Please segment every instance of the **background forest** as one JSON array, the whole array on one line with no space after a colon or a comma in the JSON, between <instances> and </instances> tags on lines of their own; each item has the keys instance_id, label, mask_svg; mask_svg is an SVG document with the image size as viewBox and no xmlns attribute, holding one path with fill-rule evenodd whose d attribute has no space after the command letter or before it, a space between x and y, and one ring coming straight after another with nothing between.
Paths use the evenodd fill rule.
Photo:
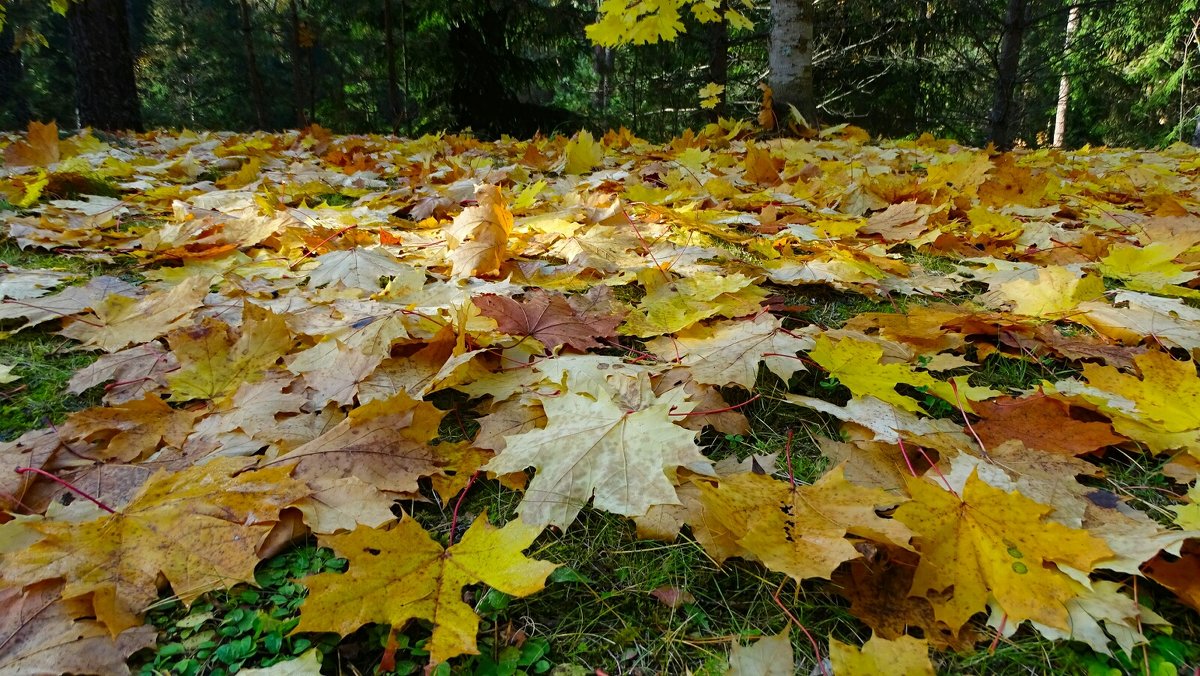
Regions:
<instances>
[{"instance_id":1,"label":"background forest","mask_svg":"<svg viewBox=\"0 0 1200 676\"><path fill-rule=\"evenodd\" d=\"M0 39L0 128L23 128L29 119L58 120L62 128L87 125L88 61L107 72L121 58L132 58L137 88L127 85L129 107L113 124L145 128L278 129L317 123L339 132L394 132L409 135L445 129L471 129L482 137L626 126L646 138L664 139L719 116L751 117L759 107L767 68L769 9L764 0L746 13L753 28L698 23L685 15L687 32L668 44L611 48L592 46L583 29L597 18L596 0L136 0L91 0L72 4L63 16L46 0L0 0L8 15ZM1052 145L1060 97L1068 106L1061 143L1148 146L1195 140L1200 112L1200 87L1196 87L1198 0L1176 0L845 0L813 2L815 97L821 123L852 122L878 135L901 137L927 132L981 144L994 136L988 118L998 84L1007 79L1013 89L1012 141L1029 146ZM699 90L710 82L727 86L714 109L702 107ZM1022 37L1015 60L1002 51L1015 31ZM106 100L107 116L121 108Z\"/></svg>"},{"instance_id":2,"label":"background forest","mask_svg":"<svg viewBox=\"0 0 1200 676\"><path fill-rule=\"evenodd\" d=\"M302 126L315 122L339 132L394 132L408 134L469 127L483 137L624 126L649 138L662 139L721 115L746 116L756 112L767 67L768 2L746 13L756 24L750 29L685 20L689 30L672 43L616 48L594 47L582 30L597 17L595 0L377 0L357 2L326 0L88 0L61 16L44 0L7 0L7 20L0 36L0 128L22 128L29 119L59 120L62 127L83 126L76 83L84 61L97 58L96 36L122 29L111 20L124 11L139 100L132 126L240 130ZM930 0L887 2L846 0L814 2L815 92L818 116L826 125L847 120L889 138L927 131L979 144L990 138L989 111L1003 70L1003 36L1015 29L1023 34L1013 92L1014 142L1033 146L1053 143L1057 104L1063 91L1069 112L1062 143L1150 146L1193 139L1200 103L1195 73L1198 0L1151 0ZM727 85L716 108L701 108L700 89L709 82Z\"/></svg>"}]
</instances>

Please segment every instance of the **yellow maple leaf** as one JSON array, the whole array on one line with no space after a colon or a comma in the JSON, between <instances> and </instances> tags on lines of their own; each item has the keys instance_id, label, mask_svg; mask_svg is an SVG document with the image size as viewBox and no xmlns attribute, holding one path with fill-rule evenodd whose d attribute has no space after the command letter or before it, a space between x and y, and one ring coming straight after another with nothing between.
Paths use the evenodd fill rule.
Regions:
<instances>
[{"instance_id":1,"label":"yellow maple leaf","mask_svg":"<svg viewBox=\"0 0 1200 676\"><path fill-rule=\"evenodd\" d=\"M757 312L768 294L749 278L740 274L724 275L713 273L701 273L682 279L662 283L652 288L627 318L620 330L624 333L644 337L655 336L675 332L688 327L703 319L715 316L736 317Z\"/></svg>"},{"instance_id":2,"label":"yellow maple leaf","mask_svg":"<svg viewBox=\"0 0 1200 676\"><path fill-rule=\"evenodd\" d=\"M720 102L720 97L725 92L726 86L711 82L702 87L698 92L701 108L711 109L715 108Z\"/></svg>"},{"instance_id":3,"label":"yellow maple leaf","mask_svg":"<svg viewBox=\"0 0 1200 676\"><path fill-rule=\"evenodd\" d=\"M105 442L101 457L128 462L142 459L158 449L161 444L181 449L199 412L173 409L155 394L147 394L144 398L115 406L89 408L71 415L59 430L65 438Z\"/></svg>"},{"instance_id":4,"label":"yellow maple leaf","mask_svg":"<svg viewBox=\"0 0 1200 676\"><path fill-rule=\"evenodd\" d=\"M602 164L604 157L604 147L602 143L595 140L590 132L584 130L577 133L566 145L564 149L564 172L568 174L583 174L591 171Z\"/></svg>"},{"instance_id":5,"label":"yellow maple leaf","mask_svg":"<svg viewBox=\"0 0 1200 676\"><path fill-rule=\"evenodd\" d=\"M1160 452L1183 447L1200 458L1200 381L1193 362L1177 361L1164 352L1148 351L1133 358L1141 374L1141 378L1123 373L1113 366L1084 363L1082 376L1087 382L1086 387L1077 381L1059 381L1049 389L1065 397L1078 396L1112 418L1114 429L1119 433L1148 445L1152 450Z\"/></svg>"},{"instance_id":6,"label":"yellow maple leaf","mask_svg":"<svg viewBox=\"0 0 1200 676\"><path fill-rule=\"evenodd\" d=\"M680 14L681 6L694 0L604 0L599 7L599 17L596 22L586 27L586 33L595 45L610 47L625 44L647 44L673 40L685 30Z\"/></svg>"},{"instance_id":7,"label":"yellow maple leaf","mask_svg":"<svg viewBox=\"0 0 1200 676\"><path fill-rule=\"evenodd\" d=\"M56 577L65 578L64 598L92 593L96 616L114 635L140 623L139 616L157 597L157 577L162 574L185 603L208 590L228 587L236 581L253 582L259 542L278 518L280 510L309 492L305 485L289 477L290 468L274 468L233 475L254 461L242 458L219 458L177 473L160 472L152 476L128 505L111 515L84 522L46 520L28 525L43 536L36 544L6 556L4 569L0 574L4 581L25 584Z\"/></svg>"},{"instance_id":8,"label":"yellow maple leaf","mask_svg":"<svg viewBox=\"0 0 1200 676\"><path fill-rule=\"evenodd\" d=\"M1094 564L1113 555L1107 544L1086 532L1044 520L1054 508L1031 501L1017 492L1008 493L984 483L973 470L960 497L925 479L911 478L907 485L913 500L901 504L894 517L917 533L913 541L921 555L910 594L929 598L937 618L957 630L975 613L984 611L992 597L1014 624L1029 619L1051 627L1069 628L1068 601L1080 594L1084 587L1054 566L1057 562L1088 573Z\"/></svg>"},{"instance_id":9,"label":"yellow maple leaf","mask_svg":"<svg viewBox=\"0 0 1200 676\"><path fill-rule=\"evenodd\" d=\"M180 370L167 377L172 401L185 401L193 399L207 399L220 402L231 396L243 382L253 382L261 378L263 372L289 351L294 339L283 318L265 309L246 302L243 310L244 320L240 334L221 321L207 317L191 329L179 329L169 334L167 340L181 365Z\"/></svg>"},{"instance_id":10,"label":"yellow maple leaf","mask_svg":"<svg viewBox=\"0 0 1200 676\"><path fill-rule=\"evenodd\" d=\"M834 673L840 676L875 676L880 673L895 676L932 676L936 673L929 658L929 646L926 640L905 636L890 640L873 635L860 649L830 638L829 643L829 657Z\"/></svg>"},{"instance_id":11,"label":"yellow maple leaf","mask_svg":"<svg viewBox=\"0 0 1200 676\"><path fill-rule=\"evenodd\" d=\"M1106 256L1100 260L1098 268L1103 276L1123 280L1127 288L1143 291L1148 291L1180 296L1200 296L1196 290L1172 286L1188 282L1195 277L1195 273L1187 271L1173 260L1189 248L1189 243L1181 239L1168 242L1154 242L1142 247L1123 243L1112 246Z\"/></svg>"},{"instance_id":12,"label":"yellow maple leaf","mask_svg":"<svg viewBox=\"0 0 1200 676\"><path fill-rule=\"evenodd\" d=\"M477 187L475 192L477 205L464 209L444 230L447 237L453 276L457 278L497 272L507 256L507 242L512 230L514 221L513 216L506 205L499 186L483 184Z\"/></svg>"},{"instance_id":13,"label":"yellow maple leaf","mask_svg":"<svg viewBox=\"0 0 1200 676\"><path fill-rule=\"evenodd\" d=\"M1011 311L1017 314L1039 317L1050 317L1061 316L1074 310L1080 303L1100 297L1105 291L1102 278L1096 275L1081 275L1061 266L1052 266L1038 269L1036 280L1016 279L1003 284L993 292L1011 305Z\"/></svg>"},{"instance_id":14,"label":"yellow maple leaf","mask_svg":"<svg viewBox=\"0 0 1200 676\"><path fill-rule=\"evenodd\" d=\"M522 597L542 590L546 578L558 565L528 558L521 553L543 530L516 519L500 529L490 525L485 512L477 517L460 541L446 549L435 541L409 516L387 531L360 526L352 532L323 538L319 541L350 561L346 573L324 573L303 579L310 592L303 604L295 632L330 631L345 635L368 623L381 623L401 631L412 618L433 622L433 633L426 647L434 664L461 654L477 654L476 641L479 617L462 599L463 587L481 582L511 596Z\"/></svg>"},{"instance_id":15,"label":"yellow maple leaf","mask_svg":"<svg viewBox=\"0 0 1200 676\"><path fill-rule=\"evenodd\" d=\"M1200 484L1192 486L1186 494L1190 504L1179 506L1172 506L1170 509L1176 513L1176 517L1174 521L1180 528L1187 530L1200 530Z\"/></svg>"},{"instance_id":16,"label":"yellow maple leaf","mask_svg":"<svg viewBox=\"0 0 1200 676\"><path fill-rule=\"evenodd\" d=\"M839 564L861 556L846 537L848 533L906 547L911 534L907 527L893 520L877 517L876 510L894 505L898 499L887 491L848 484L840 467L828 473L812 486L793 486L763 474L743 473L722 477L718 486L700 484L700 497L709 517L718 520L732 535L736 543L759 559L770 569L785 573L797 581L813 578L828 578Z\"/></svg>"},{"instance_id":17,"label":"yellow maple leaf","mask_svg":"<svg viewBox=\"0 0 1200 676\"><path fill-rule=\"evenodd\" d=\"M989 388L970 386L965 376L953 379L958 391L947 381L938 380L926 372L914 371L911 366L901 363L882 363L883 347L876 343L848 337L834 343L823 335L818 337L809 357L850 390L856 398L871 396L909 412L922 412L921 405L914 399L895 391L896 384L907 384L971 412L970 402L984 400L1000 393Z\"/></svg>"},{"instance_id":18,"label":"yellow maple leaf","mask_svg":"<svg viewBox=\"0 0 1200 676\"><path fill-rule=\"evenodd\" d=\"M92 312L67 319L61 334L107 352L114 352L132 344L144 343L155 339L181 324L192 311L202 305L209 288L208 276L199 275L190 277L168 290L154 292L140 300L112 293L94 304Z\"/></svg>"}]
</instances>

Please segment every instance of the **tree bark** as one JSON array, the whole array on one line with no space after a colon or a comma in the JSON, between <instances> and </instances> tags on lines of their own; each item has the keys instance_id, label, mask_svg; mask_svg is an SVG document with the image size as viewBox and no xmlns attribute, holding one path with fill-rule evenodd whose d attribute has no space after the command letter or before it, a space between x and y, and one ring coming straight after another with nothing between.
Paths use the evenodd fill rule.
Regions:
<instances>
[{"instance_id":1,"label":"tree bark","mask_svg":"<svg viewBox=\"0 0 1200 676\"><path fill-rule=\"evenodd\" d=\"M718 21L706 25L706 40L708 44L708 63L709 81L722 86L727 86L728 81L729 60L728 56L729 38L728 24L724 21ZM727 115L727 93L721 93L717 106L710 111L710 120L716 122L721 117Z\"/></svg>"},{"instance_id":2,"label":"tree bark","mask_svg":"<svg viewBox=\"0 0 1200 676\"><path fill-rule=\"evenodd\" d=\"M292 75L292 90L295 121L297 128L303 128L309 125L304 102L305 90L302 70L301 25L297 3L297 0L290 0L289 8L292 31L290 49L290 56Z\"/></svg>"},{"instance_id":3,"label":"tree bark","mask_svg":"<svg viewBox=\"0 0 1200 676\"><path fill-rule=\"evenodd\" d=\"M251 93L251 100L255 115L257 129L266 129L265 97L262 80L259 72L253 38L251 18L251 8L248 0L239 0L241 27L247 67L247 72Z\"/></svg>"},{"instance_id":4,"label":"tree bark","mask_svg":"<svg viewBox=\"0 0 1200 676\"><path fill-rule=\"evenodd\" d=\"M398 83L396 69L395 45L393 32L392 11L392 0L383 0L383 26L385 42L386 78L387 98L390 118L389 122L393 135L398 134L398 127L400 114L398 102L399 98Z\"/></svg>"},{"instance_id":5,"label":"tree bark","mask_svg":"<svg viewBox=\"0 0 1200 676\"><path fill-rule=\"evenodd\" d=\"M81 0L70 4L67 14L76 85L76 100L81 124L105 130L140 130L142 126L139 97L135 77L126 0Z\"/></svg>"},{"instance_id":6,"label":"tree bark","mask_svg":"<svg viewBox=\"0 0 1200 676\"><path fill-rule=\"evenodd\" d=\"M22 85L24 77L24 66L21 53L16 49L14 28L11 20L6 22L0 33L0 127L7 125L14 129L25 127L31 118L31 112Z\"/></svg>"},{"instance_id":7,"label":"tree bark","mask_svg":"<svg viewBox=\"0 0 1200 676\"><path fill-rule=\"evenodd\" d=\"M1070 79L1065 64L1061 75L1054 126L1053 143L1054 148L1061 148L1065 141L1070 91ZM1078 6L1072 6L1069 10L1064 42L1064 56L1069 55L1074 35L1080 24L1080 11Z\"/></svg>"},{"instance_id":8,"label":"tree bark","mask_svg":"<svg viewBox=\"0 0 1200 676\"><path fill-rule=\"evenodd\" d=\"M814 13L813 0L772 0L771 7L770 47L768 57L770 72L767 83L772 87L777 116L780 121L789 119L790 114L789 105L795 106L809 124L815 124L816 109L813 91L813 35Z\"/></svg>"},{"instance_id":9,"label":"tree bark","mask_svg":"<svg viewBox=\"0 0 1200 676\"><path fill-rule=\"evenodd\" d=\"M1008 0L1005 16L999 56L997 60L997 77L994 90L993 102L989 117L990 129L990 140L1001 150L1011 149L1014 138L1014 102L1016 86L1019 76L1021 55L1026 24L1027 0Z\"/></svg>"},{"instance_id":10,"label":"tree bark","mask_svg":"<svg viewBox=\"0 0 1200 676\"><path fill-rule=\"evenodd\" d=\"M1200 116L1198 116L1192 140L1191 145L1198 147L1200 147Z\"/></svg>"}]
</instances>

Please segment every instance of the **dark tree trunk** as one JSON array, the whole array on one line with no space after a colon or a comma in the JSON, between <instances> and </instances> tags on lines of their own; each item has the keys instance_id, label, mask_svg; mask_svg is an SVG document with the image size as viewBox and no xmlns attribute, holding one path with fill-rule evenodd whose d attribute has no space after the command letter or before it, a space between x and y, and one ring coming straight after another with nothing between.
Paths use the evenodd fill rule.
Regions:
<instances>
[{"instance_id":1,"label":"dark tree trunk","mask_svg":"<svg viewBox=\"0 0 1200 676\"><path fill-rule=\"evenodd\" d=\"M790 119L790 106L794 106L811 126L815 124L816 108L813 90L813 49L814 11L813 0L772 0L771 8L770 46L768 56L770 71L768 82L773 91L776 114L782 126L786 127L786 120Z\"/></svg>"},{"instance_id":2,"label":"dark tree trunk","mask_svg":"<svg viewBox=\"0 0 1200 676\"><path fill-rule=\"evenodd\" d=\"M1198 117L1195 128L1191 144L1196 147L1200 147L1200 117Z\"/></svg>"},{"instance_id":3,"label":"dark tree trunk","mask_svg":"<svg viewBox=\"0 0 1200 676\"><path fill-rule=\"evenodd\" d=\"M23 128L31 118L31 112L22 87L22 81L24 77L24 66L20 52L15 45L15 33L11 20L0 31L0 127Z\"/></svg>"},{"instance_id":4,"label":"dark tree trunk","mask_svg":"<svg viewBox=\"0 0 1200 676\"><path fill-rule=\"evenodd\" d=\"M597 89L593 97L593 104L602 114L606 113L612 93L612 85L611 78L615 69L615 50L597 44L593 49L593 66L598 78Z\"/></svg>"},{"instance_id":5,"label":"dark tree trunk","mask_svg":"<svg viewBox=\"0 0 1200 676\"><path fill-rule=\"evenodd\" d=\"M990 140L1001 150L1011 149L1014 140L1015 126L1015 107L1014 102L1017 83L1019 78L1021 54L1026 26L1027 0L1008 0L1005 16L999 56L997 60L997 77L994 90L993 102L989 117L990 129Z\"/></svg>"},{"instance_id":6,"label":"dark tree trunk","mask_svg":"<svg viewBox=\"0 0 1200 676\"><path fill-rule=\"evenodd\" d=\"M398 134L398 126L400 118L398 83L396 69L396 60L392 16L392 0L383 0L383 26L385 41L385 46L387 100L389 109L389 124L393 134Z\"/></svg>"},{"instance_id":7,"label":"dark tree trunk","mask_svg":"<svg viewBox=\"0 0 1200 676\"><path fill-rule=\"evenodd\" d=\"M728 27L726 21L719 21L708 24L706 28L706 39L708 50L708 69L710 82L723 86L727 86L729 65L728 50L729 46ZM711 121L716 121L722 116L727 115L727 93L721 93L717 107L712 109L710 115Z\"/></svg>"},{"instance_id":8,"label":"dark tree trunk","mask_svg":"<svg viewBox=\"0 0 1200 676\"><path fill-rule=\"evenodd\" d=\"M243 39L252 105L254 110L257 129L266 129L265 99L263 85L258 66L253 37L251 18L251 9L248 0L239 0L240 18L240 25Z\"/></svg>"},{"instance_id":9,"label":"dark tree trunk","mask_svg":"<svg viewBox=\"0 0 1200 676\"><path fill-rule=\"evenodd\" d=\"M70 3L67 15L76 84L76 97L81 124L105 130L142 129L139 99L134 72L134 59L131 46L129 25L125 0L81 0Z\"/></svg>"},{"instance_id":10,"label":"dark tree trunk","mask_svg":"<svg viewBox=\"0 0 1200 676\"><path fill-rule=\"evenodd\" d=\"M289 9L292 28L290 51L290 56L292 75L292 91L296 128L303 128L309 125L304 103L304 96L305 90L302 69L301 25L297 0L290 0Z\"/></svg>"}]
</instances>

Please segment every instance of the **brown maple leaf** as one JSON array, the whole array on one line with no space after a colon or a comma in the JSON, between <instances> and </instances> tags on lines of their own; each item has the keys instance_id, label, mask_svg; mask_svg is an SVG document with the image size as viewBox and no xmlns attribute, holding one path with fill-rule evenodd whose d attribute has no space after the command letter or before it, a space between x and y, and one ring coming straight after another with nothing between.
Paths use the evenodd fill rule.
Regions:
<instances>
[{"instance_id":1,"label":"brown maple leaf","mask_svg":"<svg viewBox=\"0 0 1200 676\"><path fill-rule=\"evenodd\" d=\"M1071 417L1068 405L1040 393L1023 398L1008 397L973 404L974 412L984 419L973 426L986 448L994 448L1009 440L1020 440L1028 448L1069 455L1080 455L1125 442L1125 438L1114 433L1110 424L1103 422L1087 422Z\"/></svg>"},{"instance_id":2,"label":"brown maple leaf","mask_svg":"<svg viewBox=\"0 0 1200 676\"><path fill-rule=\"evenodd\" d=\"M31 676L70 673L98 673L118 676L131 673L125 661L133 652L153 645L156 638L155 627L144 625L131 628L112 638L103 625L89 618L91 607L88 599L60 599L63 583L58 580L48 580L21 588L13 587L0 589L0 673Z\"/></svg>"},{"instance_id":3,"label":"brown maple leaf","mask_svg":"<svg viewBox=\"0 0 1200 676\"><path fill-rule=\"evenodd\" d=\"M623 320L625 314L612 312L612 295L607 286L594 287L587 295L570 297L536 288L525 292L523 302L508 297L489 294L473 297L472 302L479 307L483 315L496 320L501 331L509 335L534 338L543 344L549 352L563 344L580 352L603 346L596 338L616 338L616 328Z\"/></svg>"}]
</instances>

